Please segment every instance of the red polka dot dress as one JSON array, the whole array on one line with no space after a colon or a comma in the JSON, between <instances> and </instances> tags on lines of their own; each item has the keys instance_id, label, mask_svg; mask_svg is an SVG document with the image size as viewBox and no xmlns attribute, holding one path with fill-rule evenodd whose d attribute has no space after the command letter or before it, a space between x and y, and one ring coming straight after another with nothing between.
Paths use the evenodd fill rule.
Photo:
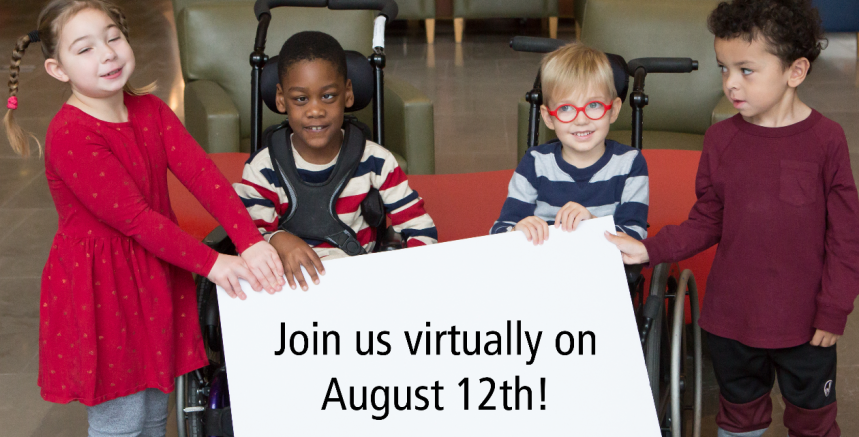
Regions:
<instances>
[{"instance_id":1,"label":"red polka dot dress","mask_svg":"<svg viewBox=\"0 0 859 437\"><path fill-rule=\"evenodd\" d=\"M66 103L51 122L46 139L46 175L59 218L58 228L42 278L40 309L39 385L44 400L62 403L77 401L90 406L149 388L172 392L175 377L208 364L198 323L194 282L189 271L206 276L218 254L180 229L170 206L166 175L169 168L224 227L241 251L262 239L232 187L188 133L169 107L156 97L124 95L129 121L125 123L110 123L99 120Z\"/></svg>"}]
</instances>

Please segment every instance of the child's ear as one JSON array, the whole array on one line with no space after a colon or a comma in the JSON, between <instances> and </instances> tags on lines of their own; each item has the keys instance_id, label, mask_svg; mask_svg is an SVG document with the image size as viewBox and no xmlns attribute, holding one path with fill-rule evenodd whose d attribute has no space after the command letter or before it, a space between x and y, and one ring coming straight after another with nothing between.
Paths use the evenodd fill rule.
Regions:
<instances>
[{"instance_id":1,"label":"child's ear","mask_svg":"<svg viewBox=\"0 0 859 437\"><path fill-rule=\"evenodd\" d=\"M543 121L547 128L551 129L549 130L554 130L554 126L552 120L552 118L548 111L549 111L546 105L541 105L540 110Z\"/></svg>"},{"instance_id":2,"label":"child's ear","mask_svg":"<svg viewBox=\"0 0 859 437\"><path fill-rule=\"evenodd\" d=\"M56 79L62 82L68 82L69 78L56 59L52 58L49 58L45 60L44 66L47 73Z\"/></svg>"},{"instance_id":3,"label":"child's ear","mask_svg":"<svg viewBox=\"0 0 859 437\"><path fill-rule=\"evenodd\" d=\"M283 89L279 82L276 86L276 106L278 110L282 113L286 113L287 111Z\"/></svg>"},{"instance_id":4,"label":"child's ear","mask_svg":"<svg viewBox=\"0 0 859 437\"><path fill-rule=\"evenodd\" d=\"M613 101L611 110L610 119L610 123L614 123L617 119L622 108L622 104L623 104L622 100L617 96Z\"/></svg>"},{"instance_id":5,"label":"child's ear","mask_svg":"<svg viewBox=\"0 0 859 437\"><path fill-rule=\"evenodd\" d=\"M351 80L346 78L345 104L345 108L350 108L354 103L354 94Z\"/></svg>"},{"instance_id":6,"label":"child's ear","mask_svg":"<svg viewBox=\"0 0 859 437\"><path fill-rule=\"evenodd\" d=\"M789 68L788 85L794 88L798 87L805 79L810 68L810 63L807 58L801 57L793 62Z\"/></svg>"}]
</instances>

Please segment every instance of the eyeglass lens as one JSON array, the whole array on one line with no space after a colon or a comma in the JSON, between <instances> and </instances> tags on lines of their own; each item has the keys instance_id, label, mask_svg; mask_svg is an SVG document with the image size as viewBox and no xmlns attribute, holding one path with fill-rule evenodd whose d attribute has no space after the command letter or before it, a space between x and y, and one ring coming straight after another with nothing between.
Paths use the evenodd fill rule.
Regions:
<instances>
[{"instance_id":1,"label":"eyeglass lens","mask_svg":"<svg viewBox=\"0 0 859 437\"><path fill-rule=\"evenodd\" d=\"M606 112L605 105L600 102L589 102L585 107L585 113L584 115L591 119L596 120L601 118ZM569 122L576 118L578 111L576 108L571 105L564 105L557 109L557 116L560 121L565 122Z\"/></svg>"}]
</instances>

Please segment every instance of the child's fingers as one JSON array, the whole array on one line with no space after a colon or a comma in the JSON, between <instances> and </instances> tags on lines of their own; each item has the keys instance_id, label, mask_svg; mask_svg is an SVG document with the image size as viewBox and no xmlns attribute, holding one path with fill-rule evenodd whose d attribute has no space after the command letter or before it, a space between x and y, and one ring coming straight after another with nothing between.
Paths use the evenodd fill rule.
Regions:
<instances>
[{"instance_id":1,"label":"child's fingers","mask_svg":"<svg viewBox=\"0 0 859 437\"><path fill-rule=\"evenodd\" d=\"M233 289L231 284L230 284L229 280L224 280L226 281L217 281L216 284L222 287L229 297L233 299L237 297L235 292Z\"/></svg>"},{"instance_id":2,"label":"child's fingers","mask_svg":"<svg viewBox=\"0 0 859 437\"><path fill-rule=\"evenodd\" d=\"M295 284L293 269L291 268L286 268L285 271L285 275L288 285L292 290L296 290L296 282Z\"/></svg>"},{"instance_id":3,"label":"child's fingers","mask_svg":"<svg viewBox=\"0 0 859 437\"><path fill-rule=\"evenodd\" d=\"M572 224L572 230L575 230L580 222L584 219L586 215L585 211L579 211L579 212L576 216Z\"/></svg>"},{"instance_id":4,"label":"child's fingers","mask_svg":"<svg viewBox=\"0 0 859 437\"><path fill-rule=\"evenodd\" d=\"M564 229L564 226L567 220L567 218L568 212L566 208L561 208L558 212L555 217L555 220L554 227Z\"/></svg>"},{"instance_id":5,"label":"child's fingers","mask_svg":"<svg viewBox=\"0 0 859 437\"><path fill-rule=\"evenodd\" d=\"M557 228L561 226L566 222L566 218L565 218L568 213L567 208L562 207L557 213L556 213L554 226Z\"/></svg>"},{"instance_id":6,"label":"child's fingers","mask_svg":"<svg viewBox=\"0 0 859 437\"><path fill-rule=\"evenodd\" d=\"M251 271L251 269L241 264L237 264L234 269L235 275L241 278L246 279L250 285L253 290L258 292L262 290L263 286L257 278L257 275Z\"/></svg>"},{"instance_id":7,"label":"child's fingers","mask_svg":"<svg viewBox=\"0 0 859 437\"><path fill-rule=\"evenodd\" d=\"M625 241L622 233L618 233L618 235L614 235L605 230L604 234L607 240L613 244L618 247L618 248L622 253L627 254L624 251L624 247Z\"/></svg>"},{"instance_id":8,"label":"child's fingers","mask_svg":"<svg viewBox=\"0 0 859 437\"><path fill-rule=\"evenodd\" d=\"M234 274L228 274L228 280L236 296L241 300L245 300L246 296L241 287L239 281L239 277Z\"/></svg>"},{"instance_id":9,"label":"child's fingers","mask_svg":"<svg viewBox=\"0 0 859 437\"><path fill-rule=\"evenodd\" d=\"M824 335L822 331L818 330L817 330L814 335L810 343L813 346L821 346L823 339Z\"/></svg>"},{"instance_id":10,"label":"child's fingers","mask_svg":"<svg viewBox=\"0 0 859 437\"><path fill-rule=\"evenodd\" d=\"M523 232L526 237L526 240L530 242L532 239L531 231L527 225L522 225L520 231Z\"/></svg>"},{"instance_id":11,"label":"child's fingers","mask_svg":"<svg viewBox=\"0 0 859 437\"><path fill-rule=\"evenodd\" d=\"M298 286L304 291L307 291L308 289L307 283L301 270L301 263L302 262L298 261L293 269L293 273Z\"/></svg>"},{"instance_id":12,"label":"child's fingers","mask_svg":"<svg viewBox=\"0 0 859 437\"><path fill-rule=\"evenodd\" d=\"M539 224L535 226L536 233L535 244L536 245L542 244L545 240L547 236L548 232L548 224L543 225Z\"/></svg>"},{"instance_id":13,"label":"child's fingers","mask_svg":"<svg viewBox=\"0 0 859 437\"><path fill-rule=\"evenodd\" d=\"M535 226L530 228L529 229L531 236L529 239L535 246L540 244L541 239L539 229L539 228Z\"/></svg>"},{"instance_id":14,"label":"child's fingers","mask_svg":"<svg viewBox=\"0 0 859 437\"><path fill-rule=\"evenodd\" d=\"M325 275L325 270L320 258L318 256L315 252L312 252L310 259L316 271L321 275Z\"/></svg>"},{"instance_id":15,"label":"child's fingers","mask_svg":"<svg viewBox=\"0 0 859 437\"><path fill-rule=\"evenodd\" d=\"M284 278L283 280L284 272L283 264L281 261L276 251L270 258L268 262L270 267L274 272L277 278L277 282L279 287L285 284Z\"/></svg>"},{"instance_id":16,"label":"child's fingers","mask_svg":"<svg viewBox=\"0 0 859 437\"><path fill-rule=\"evenodd\" d=\"M279 288L278 281L273 273L273 269L268 259L267 258L263 258L264 265L256 268L257 279L263 284L266 291L272 294Z\"/></svg>"},{"instance_id":17,"label":"child's fingers","mask_svg":"<svg viewBox=\"0 0 859 437\"><path fill-rule=\"evenodd\" d=\"M304 265L305 269L310 277L311 282L317 285L319 284L319 280L316 267L313 262L309 259L305 259L301 264Z\"/></svg>"}]
</instances>

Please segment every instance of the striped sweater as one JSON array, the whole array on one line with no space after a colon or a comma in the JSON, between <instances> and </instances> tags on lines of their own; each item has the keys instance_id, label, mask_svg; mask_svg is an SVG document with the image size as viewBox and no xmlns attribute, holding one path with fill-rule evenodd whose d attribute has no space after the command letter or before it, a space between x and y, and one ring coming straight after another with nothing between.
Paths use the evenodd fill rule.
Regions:
<instances>
[{"instance_id":1,"label":"striped sweater","mask_svg":"<svg viewBox=\"0 0 859 437\"><path fill-rule=\"evenodd\" d=\"M537 216L552 225L558 211L568 202L580 203L595 217L613 216L617 229L639 240L645 238L649 199L649 183L646 162L639 151L611 140L605 140L606 151L596 163L586 168L580 169L566 162L562 156L562 144L557 140L529 149L515 171L509 185L507 197L499 217L490 230L491 234L512 231L517 223L526 217Z\"/></svg>"},{"instance_id":2,"label":"striped sweater","mask_svg":"<svg viewBox=\"0 0 859 437\"><path fill-rule=\"evenodd\" d=\"M394 230L401 234L407 247L437 243L437 233L434 223L423 207L423 199L409 187L406 176L390 152L374 142L367 141L362 159L353 177L346 185L335 205L339 219L354 230L360 243L368 253L372 251L376 238L376 229L370 227L361 214L360 204L372 187L378 189L381 195L387 215ZM288 211L289 204L285 191L272 166L269 150L264 148L250 156L243 169L242 181L233 185L258 228L267 240L277 231L279 218ZM304 181L314 183L326 181L332 171L337 158L326 164L318 165L307 162L293 148L293 154L299 174ZM347 256L343 251L324 241L304 239L321 258L333 259Z\"/></svg>"}]
</instances>

